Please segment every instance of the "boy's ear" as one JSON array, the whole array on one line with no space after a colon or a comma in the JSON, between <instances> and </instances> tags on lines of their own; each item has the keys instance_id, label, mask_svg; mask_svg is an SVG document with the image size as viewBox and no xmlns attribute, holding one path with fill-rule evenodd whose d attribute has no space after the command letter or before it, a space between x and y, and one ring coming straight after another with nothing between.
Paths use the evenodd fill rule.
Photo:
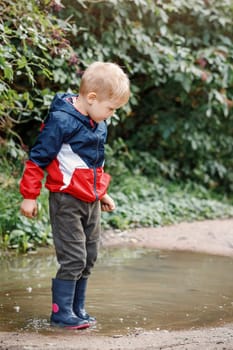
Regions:
<instances>
[{"instance_id":1,"label":"boy's ear","mask_svg":"<svg viewBox=\"0 0 233 350\"><path fill-rule=\"evenodd\" d=\"M90 103L91 104L96 100L97 96L95 92L89 92L86 97L89 104Z\"/></svg>"}]
</instances>

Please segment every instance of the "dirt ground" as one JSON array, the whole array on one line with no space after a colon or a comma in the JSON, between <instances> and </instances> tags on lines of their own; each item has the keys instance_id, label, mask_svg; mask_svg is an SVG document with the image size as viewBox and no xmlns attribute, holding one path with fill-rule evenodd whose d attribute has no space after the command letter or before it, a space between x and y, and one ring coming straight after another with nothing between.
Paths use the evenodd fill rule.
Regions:
<instances>
[{"instance_id":1,"label":"dirt ground","mask_svg":"<svg viewBox=\"0 0 233 350\"><path fill-rule=\"evenodd\" d=\"M50 350L55 349L70 350L68 349L87 350L165 350L171 349L178 350L233 350L233 324L226 324L220 327L175 331L142 331L123 336L108 336L94 335L90 334L88 330L78 331L68 331L64 337L64 332L55 332L51 335L43 335L36 333L20 333L0 332L0 350L17 350L46 349ZM171 226L160 228L146 228L123 232L104 232L102 236L102 246L130 246L172 250L189 251L200 252L218 255L233 257L233 219L227 219L225 220L216 220L188 223L183 223Z\"/></svg>"}]
</instances>

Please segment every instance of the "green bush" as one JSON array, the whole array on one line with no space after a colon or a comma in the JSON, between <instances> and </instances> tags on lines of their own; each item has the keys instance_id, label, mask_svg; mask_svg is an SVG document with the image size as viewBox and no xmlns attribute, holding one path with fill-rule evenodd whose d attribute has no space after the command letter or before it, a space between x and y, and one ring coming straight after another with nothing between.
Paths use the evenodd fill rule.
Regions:
<instances>
[{"instance_id":1,"label":"green bush","mask_svg":"<svg viewBox=\"0 0 233 350\"><path fill-rule=\"evenodd\" d=\"M233 103L233 43L232 25L233 7L229 0L211 2L191 0L172 0L168 2L143 0L135 1L70 1L64 1L64 13L72 15L72 23L79 23L78 34L71 39L80 62L84 66L95 60L113 60L123 66L130 75L132 86L132 95L129 106L120 112L121 120L118 128L110 127L109 142L112 146L117 136L123 139L130 150L134 163L141 159L146 162L144 155L148 153L153 161L153 169L147 164L141 164L142 174L149 175L155 172L170 179L185 180L191 179L208 187L230 192L233 190L233 174L232 150L233 144L232 129L233 115L232 111Z\"/></svg>"},{"instance_id":2,"label":"green bush","mask_svg":"<svg viewBox=\"0 0 233 350\"><path fill-rule=\"evenodd\" d=\"M35 249L37 246L42 245L51 244L51 234L48 219L47 197L48 195L46 190L43 190L39 200L39 209L40 207L38 218L31 220L29 220L21 215L19 211L22 198L19 192L19 181L26 155L24 151L11 139L10 141L5 141L0 148L0 156L1 160L0 167L0 241L0 247L5 248L12 248L24 252L30 249Z\"/></svg>"},{"instance_id":3,"label":"green bush","mask_svg":"<svg viewBox=\"0 0 233 350\"><path fill-rule=\"evenodd\" d=\"M0 54L0 130L4 138L18 140L22 145L31 146L38 129L40 120L46 116L49 104L54 93L59 90L78 90L80 74L87 65L95 60L110 60L119 63L129 75L132 87L132 95L129 104L117 114L121 118L110 125L109 144L113 147L114 140L120 137L130 150L132 164L128 163L130 168L147 153L153 161L153 169L149 166L139 166L143 174L147 176L155 172L167 178L186 181L190 179L206 186L230 193L233 188L232 134L233 106L233 44L232 23L233 9L230 0L217 1L173 0L168 2L144 0L131 1L115 0L93 2L88 0L38 1L2 1L0 5L1 18L0 23L1 35Z\"/></svg>"},{"instance_id":4,"label":"green bush","mask_svg":"<svg viewBox=\"0 0 233 350\"><path fill-rule=\"evenodd\" d=\"M0 46L0 131L4 138L16 138L22 145L26 142L28 146L32 141L32 131L38 130L38 120L44 119L44 115L47 111L50 102L55 89L60 89L60 85L56 85L56 78L52 75L58 63L68 66L70 61L74 54L69 42L66 38L67 33L72 30L72 26L65 20L59 19L56 15L60 9L56 6L56 2L45 0L42 1L30 0L3 1L0 4L0 35L1 39ZM22 140L18 135L22 133Z\"/></svg>"}]
</instances>

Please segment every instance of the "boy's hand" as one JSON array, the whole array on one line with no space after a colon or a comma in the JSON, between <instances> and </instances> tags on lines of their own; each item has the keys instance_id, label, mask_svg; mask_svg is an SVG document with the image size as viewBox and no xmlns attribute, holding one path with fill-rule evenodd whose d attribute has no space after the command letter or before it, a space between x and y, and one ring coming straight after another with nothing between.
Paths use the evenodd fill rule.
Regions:
<instances>
[{"instance_id":1,"label":"boy's hand","mask_svg":"<svg viewBox=\"0 0 233 350\"><path fill-rule=\"evenodd\" d=\"M20 209L21 214L27 217L32 218L37 216L38 210L37 204L36 200L32 199L24 199L21 204Z\"/></svg>"},{"instance_id":2,"label":"boy's hand","mask_svg":"<svg viewBox=\"0 0 233 350\"><path fill-rule=\"evenodd\" d=\"M115 208L115 204L112 198L107 194L105 194L103 198L101 200L101 209L102 211L106 211L109 212L114 210Z\"/></svg>"}]
</instances>

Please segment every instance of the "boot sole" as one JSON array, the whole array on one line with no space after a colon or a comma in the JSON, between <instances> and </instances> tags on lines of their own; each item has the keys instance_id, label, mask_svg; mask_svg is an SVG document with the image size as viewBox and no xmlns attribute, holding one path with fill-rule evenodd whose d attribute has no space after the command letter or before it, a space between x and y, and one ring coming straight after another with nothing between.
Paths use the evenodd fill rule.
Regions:
<instances>
[{"instance_id":1,"label":"boot sole","mask_svg":"<svg viewBox=\"0 0 233 350\"><path fill-rule=\"evenodd\" d=\"M73 325L68 325L60 323L51 322L51 326L63 328L70 329L85 329L90 327L90 325L88 322L87 324L75 325L71 326Z\"/></svg>"},{"instance_id":2,"label":"boot sole","mask_svg":"<svg viewBox=\"0 0 233 350\"><path fill-rule=\"evenodd\" d=\"M89 328L90 326L90 324L83 324L85 325L73 326L66 326L63 328L70 329L80 329L78 330Z\"/></svg>"}]
</instances>

